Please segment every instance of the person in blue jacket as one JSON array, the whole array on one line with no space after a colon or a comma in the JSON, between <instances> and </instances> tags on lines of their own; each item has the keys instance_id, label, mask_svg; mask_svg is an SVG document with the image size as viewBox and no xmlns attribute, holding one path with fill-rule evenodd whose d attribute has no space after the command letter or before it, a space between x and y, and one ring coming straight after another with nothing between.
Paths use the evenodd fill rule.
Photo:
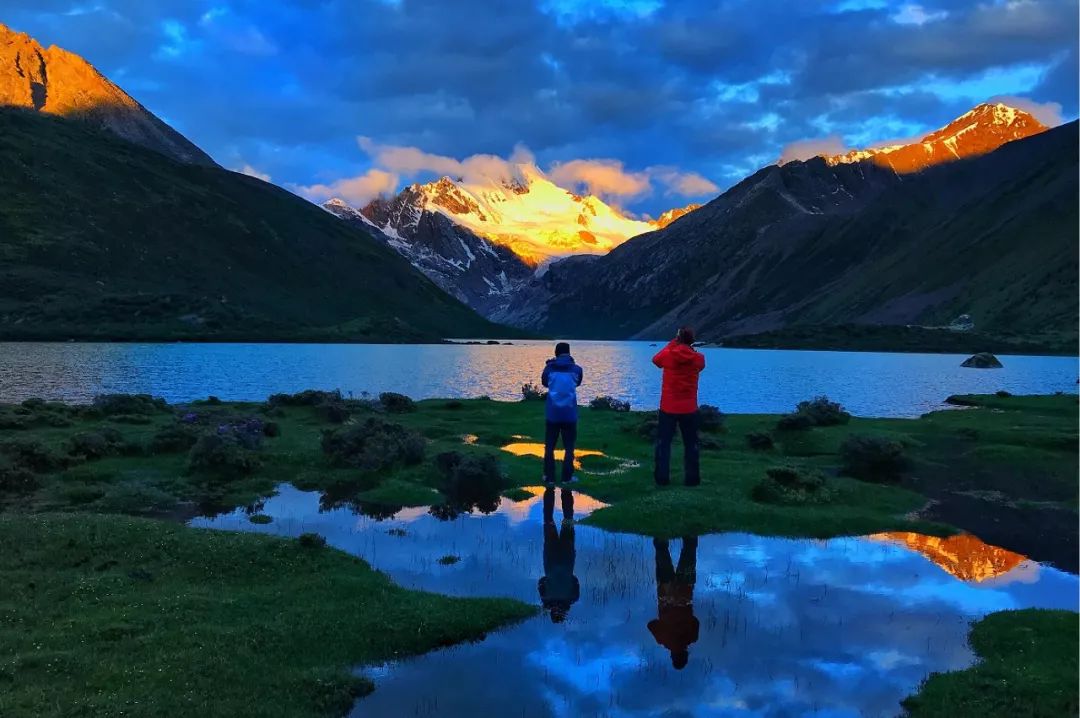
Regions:
<instances>
[{"instance_id":1,"label":"person in blue jacket","mask_svg":"<svg viewBox=\"0 0 1080 718\"><path fill-rule=\"evenodd\" d=\"M555 461L554 454L558 438L562 437L564 451L561 478L563 482L569 483L577 480L573 473L575 459L574 454L577 432L578 410L576 389L582 383L583 371L570 354L570 344L560 341L555 348L555 357L547 361L541 376L541 384L548 389L545 412L546 416L544 465L544 483L550 484L555 482Z\"/></svg>"}]
</instances>

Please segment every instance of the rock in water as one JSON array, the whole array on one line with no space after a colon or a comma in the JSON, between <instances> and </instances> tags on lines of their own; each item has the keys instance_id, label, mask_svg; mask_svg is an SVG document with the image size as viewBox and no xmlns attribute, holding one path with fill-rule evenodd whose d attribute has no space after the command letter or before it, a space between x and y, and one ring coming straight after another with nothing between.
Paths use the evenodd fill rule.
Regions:
<instances>
[{"instance_id":1,"label":"rock in water","mask_svg":"<svg viewBox=\"0 0 1080 718\"><path fill-rule=\"evenodd\" d=\"M1002 368L1003 366L996 356L988 352L982 352L974 355L962 363L961 367L986 369L987 368Z\"/></svg>"}]
</instances>

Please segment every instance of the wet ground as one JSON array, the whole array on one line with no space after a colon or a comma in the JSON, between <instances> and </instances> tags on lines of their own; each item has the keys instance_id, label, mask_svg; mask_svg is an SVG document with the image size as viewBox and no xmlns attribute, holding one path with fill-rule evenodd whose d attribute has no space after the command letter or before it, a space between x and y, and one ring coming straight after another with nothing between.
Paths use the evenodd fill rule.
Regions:
<instances>
[{"instance_id":1,"label":"wet ground","mask_svg":"<svg viewBox=\"0 0 1080 718\"><path fill-rule=\"evenodd\" d=\"M609 533L574 522L602 504L582 495L532 488L533 497L517 503L504 498L492 515L466 514L444 521L420 507L380 520L343 508L320 511L320 495L285 486L259 510L275 519L268 525L251 524L245 512L192 521L192 525L295 536L312 530L333 545L361 557L404 586L466 596L509 596L544 607L541 615L474 643L440 650L415 659L357 669L376 680L378 690L355 705L353 716L655 716L750 715L893 716L929 672L960 669L973 661L965 642L970 621L996 610L1029 607L1077 609L1078 577L966 536L945 539L902 533L820 541L723 534L660 542L644 537Z\"/></svg>"}]
</instances>

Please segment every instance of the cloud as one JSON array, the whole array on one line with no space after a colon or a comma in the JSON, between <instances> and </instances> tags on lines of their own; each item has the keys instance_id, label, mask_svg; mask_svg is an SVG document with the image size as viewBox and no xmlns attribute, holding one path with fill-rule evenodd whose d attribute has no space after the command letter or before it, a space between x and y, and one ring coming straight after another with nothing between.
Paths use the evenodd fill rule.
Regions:
<instances>
[{"instance_id":1,"label":"cloud","mask_svg":"<svg viewBox=\"0 0 1080 718\"><path fill-rule=\"evenodd\" d=\"M922 5L914 4L904 4L897 12L890 16L890 19L899 24L907 24L921 26L929 22L941 20L948 16L948 12L943 10L937 11L927 11Z\"/></svg>"},{"instance_id":2,"label":"cloud","mask_svg":"<svg viewBox=\"0 0 1080 718\"><path fill-rule=\"evenodd\" d=\"M364 206L374 198L393 192L397 187L399 179L397 175L377 168L371 169L362 175L337 180L328 184L316 184L308 186L291 186L293 190L311 201L320 202L336 197L340 197L352 205L358 207Z\"/></svg>"},{"instance_id":3,"label":"cloud","mask_svg":"<svg viewBox=\"0 0 1080 718\"><path fill-rule=\"evenodd\" d=\"M271 175L266 173L261 172L248 164L244 164L238 171L243 174L259 179L265 182L271 182Z\"/></svg>"},{"instance_id":4,"label":"cloud","mask_svg":"<svg viewBox=\"0 0 1080 718\"><path fill-rule=\"evenodd\" d=\"M348 2L225 0L4 0L4 23L82 55L227 167L249 163L285 184L314 187L332 177L354 177L372 167L400 176L507 172L512 147L527 146L541 167L598 159L621 164L621 172L587 172L593 187L627 192L647 180L653 191L612 195L632 212L656 214L671 207L669 192L695 191L694 183L671 181L646 168L669 167L727 186L804 139L836 135L861 148L895 136L926 134L994 95L1020 96L1072 119L1080 109L1076 52L1077 0L757 0L750 2L631 0L454 0L352 0ZM356 165L356 135L372 138L387 160ZM571 177L585 188L585 167Z\"/></svg>"},{"instance_id":5,"label":"cloud","mask_svg":"<svg viewBox=\"0 0 1080 718\"><path fill-rule=\"evenodd\" d=\"M782 149L777 164L783 164L797 160L806 160L821 155L834 155L846 152L847 148L842 138L838 134L822 138L801 140L789 143Z\"/></svg>"},{"instance_id":6,"label":"cloud","mask_svg":"<svg viewBox=\"0 0 1080 718\"><path fill-rule=\"evenodd\" d=\"M989 98L989 102L1000 102L1015 108L1028 112L1047 127L1055 127L1064 123L1063 109L1061 104L1057 102L1051 102L1039 103L1027 98L1007 95L1000 95Z\"/></svg>"},{"instance_id":7,"label":"cloud","mask_svg":"<svg viewBox=\"0 0 1080 718\"><path fill-rule=\"evenodd\" d=\"M585 189L588 193L603 197L632 197L647 194L651 189L649 178L646 172L626 172L621 161L609 159L577 159L565 162L557 162L550 167L547 173L550 179L557 184L571 190Z\"/></svg>"},{"instance_id":8,"label":"cloud","mask_svg":"<svg viewBox=\"0 0 1080 718\"><path fill-rule=\"evenodd\" d=\"M370 157L374 164L396 174L411 178L423 173L429 173L441 176L459 177L469 182L488 180L508 180L518 175L518 165L535 165L535 156L521 144L515 147L510 157L506 159L491 154L476 154L459 161L452 157L425 152L415 147L379 144L368 137L357 137L358 146Z\"/></svg>"},{"instance_id":9,"label":"cloud","mask_svg":"<svg viewBox=\"0 0 1080 718\"><path fill-rule=\"evenodd\" d=\"M718 194L720 190L718 185L696 172L683 172L671 167L649 167L649 172L653 177L667 188L665 192L666 196L676 195L684 197L699 197Z\"/></svg>"}]
</instances>

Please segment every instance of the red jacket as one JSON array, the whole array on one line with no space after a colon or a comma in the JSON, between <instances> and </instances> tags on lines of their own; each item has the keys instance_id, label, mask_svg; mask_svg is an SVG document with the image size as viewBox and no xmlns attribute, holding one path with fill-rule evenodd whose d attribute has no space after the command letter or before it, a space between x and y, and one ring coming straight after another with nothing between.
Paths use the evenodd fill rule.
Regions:
<instances>
[{"instance_id":1,"label":"red jacket","mask_svg":"<svg viewBox=\"0 0 1080 718\"><path fill-rule=\"evenodd\" d=\"M697 397L699 374L705 367L705 357L690 346L673 340L652 358L653 363L663 370L660 410L666 413L677 414L686 414L696 412L698 407Z\"/></svg>"}]
</instances>

